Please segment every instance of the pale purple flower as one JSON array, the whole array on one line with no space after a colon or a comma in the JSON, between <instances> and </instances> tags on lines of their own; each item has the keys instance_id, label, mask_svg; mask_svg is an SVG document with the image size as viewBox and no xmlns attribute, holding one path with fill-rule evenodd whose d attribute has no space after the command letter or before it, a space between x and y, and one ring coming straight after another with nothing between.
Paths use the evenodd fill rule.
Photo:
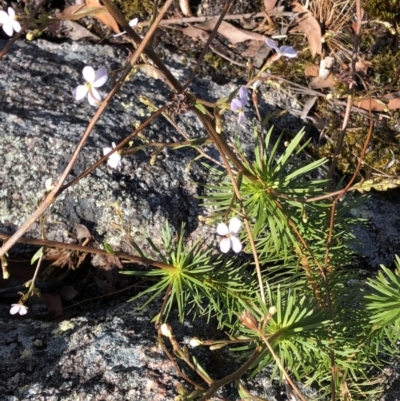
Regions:
<instances>
[{"instance_id":1,"label":"pale purple flower","mask_svg":"<svg viewBox=\"0 0 400 401\"><path fill-rule=\"evenodd\" d=\"M15 315L15 314L19 313L19 315L23 315L27 314L28 310L28 307L24 306L26 305L21 304L17 303L19 304L12 304L11 306L10 313L11 315Z\"/></svg>"},{"instance_id":2,"label":"pale purple flower","mask_svg":"<svg viewBox=\"0 0 400 401\"><path fill-rule=\"evenodd\" d=\"M13 8L9 7L8 8L8 13L2 10L0 12L0 24L2 24L2 27L5 33L9 36L13 36L14 31L18 33L21 29L21 26L19 22L15 19L15 12Z\"/></svg>"},{"instance_id":3,"label":"pale purple flower","mask_svg":"<svg viewBox=\"0 0 400 401\"><path fill-rule=\"evenodd\" d=\"M82 100L87 94L90 105L94 106L98 106L102 99L100 94L96 88L103 86L107 82L108 78L107 70L103 67L99 68L96 72L91 66L85 66L82 72L84 78L87 82L83 85L80 85L74 89L73 94L75 100Z\"/></svg>"},{"instance_id":4,"label":"pale purple flower","mask_svg":"<svg viewBox=\"0 0 400 401\"><path fill-rule=\"evenodd\" d=\"M274 49L279 57L278 58L282 56L290 58L294 58L297 57L297 52L294 48L290 46L286 46L278 47L277 43L272 39L270 38L265 38L265 43L270 47Z\"/></svg>"},{"instance_id":5,"label":"pale purple flower","mask_svg":"<svg viewBox=\"0 0 400 401\"><path fill-rule=\"evenodd\" d=\"M241 86L239 90L239 98L236 98L232 100L231 105L231 110L234 112L238 113L238 125L239 123L240 125L244 118L244 108L246 105L248 101L248 92L246 87L245 86Z\"/></svg>"},{"instance_id":6,"label":"pale purple flower","mask_svg":"<svg viewBox=\"0 0 400 401\"><path fill-rule=\"evenodd\" d=\"M114 169L118 168L121 164L121 157L119 153L117 152L115 152L108 158L107 163L110 167ZM112 146L112 148L108 148L110 147L103 148L103 154L104 156L108 154L112 149L116 147L116 145L113 141Z\"/></svg>"},{"instance_id":7,"label":"pale purple flower","mask_svg":"<svg viewBox=\"0 0 400 401\"><path fill-rule=\"evenodd\" d=\"M129 27L130 25L133 29L138 23L138 18L135 18L130 21L129 22ZM122 35L126 34L126 31L124 31L118 34L113 35L113 37L118 37Z\"/></svg>"},{"instance_id":8,"label":"pale purple flower","mask_svg":"<svg viewBox=\"0 0 400 401\"><path fill-rule=\"evenodd\" d=\"M232 248L235 253L240 253L242 250L242 245L240 239L236 236L241 228L241 222L238 218L234 217L230 221L228 226L224 223L219 223L217 227L217 233L223 237L220 242L220 248L221 252L226 253Z\"/></svg>"}]
</instances>

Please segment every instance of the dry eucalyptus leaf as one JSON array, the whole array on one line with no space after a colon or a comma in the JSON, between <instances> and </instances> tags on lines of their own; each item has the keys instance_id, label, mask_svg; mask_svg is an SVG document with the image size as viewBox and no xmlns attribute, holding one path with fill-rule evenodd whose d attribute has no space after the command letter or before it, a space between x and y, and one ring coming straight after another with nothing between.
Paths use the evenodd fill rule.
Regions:
<instances>
[{"instance_id":1,"label":"dry eucalyptus leaf","mask_svg":"<svg viewBox=\"0 0 400 401\"><path fill-rule=\"evenodd\" d=\"M304 103L303 110L301 115L301 119L304 120L306 120L308 116L309 113L313 107L318 97L316 96L309 96Z\"/></svg>"},{"instance_id":2,"label":"dry eucalyptus leaf","mask_svg":"<svg viewBox=\"0 0 400 401\"><path fill-rule=\"evenodd\" d=\"M77 235L76 236L78 240L86 239L90 239L93 237L87 227L81 224L76 223L74 224L76 231Z\"/></svg>"},{"instance_id":3,"label":"dry eucalyptus leaf","mask_svg":"<svg viewBox=\"0 0 400 401\"><path fill-rule=\"evenodd\" d=\"M114 18L111 15L107 10L105 6L104 8L99 2L99 0L85 0L88 7L99 8L103 9L104 11L103 12L94 14L93 17L97 19L103 23L107 26L115 33L120 33L120 30L118 25Z\"/></svg>"},{"instance_id":4,"label":"dry eucalyptus leaf","mask_svg":"<svg viewBox=\"0 0 400 401\"><path fill-rule=\"evenodd\" d=\"M263 35L250 31L238 28L229 23L223 20L218 29L218 33L219 33L226 38L233 44L239 43L248 40L264 40L265 38ZM217 21L214 20L199 24L196 24L195 27L201 29L208 31L212 31L215 26Z\"/></svg>"},{"instance_id":5,"label":"dry eucalyptus leaf","mask_svg":"<svg viewBox=\"0 0 400 401\"><path fill-rule=\"evenodd\" d=\"M397 93L388 94L384 96L380 99L375 99L371 98L355 100L354 102L354 106L366 110L374 111L379 112L389 110L393 110L400 109L400 92L395 92Z\"/></svg>"},{"instance_id":6,"label":"dry eucalyptus leaf","mask_svg":"<svg viewBox=\"0 0 400 401\"><path fill-rule=\"evenodd\" d=\"M264 0L264 11L266 12L270 11L275 7L277 0Z\"/></svg>"},{"instance_id":7,"label":"dry eucalyptus leaf","mask_svg":"<svg viewBox=\"0 0 400 401\"><path fill-rule=\"evenodd\" d=\"M361 72L365 74L367 74L368 69L372 64L372 63L368 61L363 60L361 61L356 62L355 66L356 72Z\"/></svg>"},{"instance_id":8,"label":"dry eucalyptus leaf","mask_svg":"<svg viewBox=\"0 0 400 401\"><path fill-rule=\"evenodd\" d=\"M301 31L305 33L308 41L311 53L313 57L317 54L321 54L322 50L322 43L321 38L322 38L320 25L311 13L307 9L297 2L292 2L292 12L298 13L296 21L298 26Z\"/></svg>"},{"instance_id":9,"label":"dry eucalyptus leaf","mask_svg":"<svg viewBox=\"0 0 400 401\"><path fill-rule=\"evenodd\" d=\"M179 0L179 4L181 11L183 15L189 17L193 16L193 15L190 8L190 1L188 0Z\"/></svg>"},{"instance_id":10,"label":"dry eucalyptus leaf","mask_svg":"<svg viewBox=\"0 0 400 401\"><path fill-rule=\"evenodd\" d=\"M67 19L69 20L76 19L76 16L77 12L81 10L84 6L84 4L78 4L66 8L61 12L56 14L57 18L62 19Z\"/></svg>"},{"instance_id":11,"label":"dry eucalyptus leaf","mask_svg":"<svg viewBox=\"0 0 400 401\"><path fill-rule=\"evenodd\" d=\"M67 34L66 34L71 40L76 41L83 39L91 39L96 41L100 41L100 37L94 34L87 29L81 25L73 21L69 20L64 20L63 24L66 29Z\"/></svg>"},{"instance_id":12,"label":"dry eucalyptus leaf","mask_svg":"<svg viewBox=\"0 0 400 401\"><path fill-rule=\"evenodd\" d=\"M241 55L243 57L248 58L252 58L259 54L260 50L260 47L264 45L265 42L263 41L256 40L252 40L249 44L247 48ZM264 59L266 57L265 55Z\"/></svg>"},{"instance_id":13,"label":"dry eucalyptus leaf","mask_svg":"<svg viewBox=\"0 0 400 401\"><path fill-rule=\"evenodd\" d=\"M306 77L314 77L318 76L319 72L319 67L316 65L311 65L307 67L306 67L304 71Z\"/></svg>"},{"instance_id":14,"label":"dry eucalyptus leaf","mask_svg":"<svg viewBox=\"0 0 400 401\"><path fill-rule=\"evenodd\" d=\"M193 27L194 26L190 26L188 27L183 29L182 32L184 34L192 38L193 39L198 39L202 41L206 41L208 39L209 35L205 30Z\"/></svg>"},{"instance_id":15,"label":"dry eucalyptus leaf","mask_svg":"<svg viewBox=\"0 0 400 401\"><path fill-rule=\"evenodd\" d=\"M253 30L257 28L260 24L258 23L253 19L246 19L242 16L240 19L240 24L242 28L249 30Z\"/></svg>"},{"instance_id":16,"label":"dry eucalyptus leaf","mask_svg":"<svg viewBox=\"0 0 400 401\"><path fill-rule=\"evenodd\" d=\"M318 76L316 77L310 82L309 87L313 89L320 89L333 88L336 82L334 77L333 74L330 75L326 78L328 79L322 79L322 78Z\"/></svg>"}]
</instances>

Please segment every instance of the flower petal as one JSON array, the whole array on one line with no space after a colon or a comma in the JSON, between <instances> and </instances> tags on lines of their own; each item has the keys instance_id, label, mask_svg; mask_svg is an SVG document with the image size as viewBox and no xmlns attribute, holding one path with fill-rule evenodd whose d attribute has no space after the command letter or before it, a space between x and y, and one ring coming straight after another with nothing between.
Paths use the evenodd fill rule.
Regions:
<instances>
[{"instance_id":1,"label":"flower petal","mask_svg":"<svg viewBox=\"0 0 400 401\"><path fill-rule=\"evenodd\" d=\"M5 11L1 10L0 11L0 24L4 24L10 19L8 14Z\"/></svg>"},{"instance_id":2,"label":"flower petal","mask_svg":"<svg viewBox=\"0 0 400 401\"><path fill-rule=\"evenodd\" d=\"M93 87L100 87L104 85L107 81L108 79L108 75L107 70L103 67L101 67L95 74L94 82L92 83Z\"/></svg>"},{"instance_id":3,"label":"flower petal","mask_svg":"<svg viewBox=\"0 0 400 401\"><path fill-rule=\"evenodd\" d=\"M112 149L113 148L105 147L107 148L103 148L103 156L107 155Z\"/></svg>"},{"instance_id":4,"label":"flower petal","mask_svg":"<svg viewBox=\"0 0 400 401\"><path fill-rule=\"evenodd\" d=\"M231 110L235 112L236 112L242 108L243 106L240 100L238 99L233 99L231 103Z\"/></svg>"},{"instance_id":5,"label":"flower petal","mask_svg":"<svg viewBox=\"0 0 400 401\"><path fill-rule=\"evenodd\" d=\"M90 66L85 66L82 72L82 73L85 80L90 83L93 83L95 79L95 73L94 69Z\"/></svg>"},{"instance_id":6,"label":"flower petal","mask_svg":"<svg viewBox=\"0 0 400 401\"><path fill-rule=\"evenodd\" d=\"M282 46L280 49L280 53L281 51L282 55L290 58L294 58L297 57L297 52L293 47L289 46Z\"/></svg>"},{"instance_id":7,"label":"flower petal","mask_svg":"<svg viewBox=\"0 0 400 401\"><path fill-rule=\"evenodd\" d=\"M244 118L245 117L243 112L239 112L238 118L237 122L239 125L243 122Z\"/></svg>"},{"instance_id":8,"label":"flower petal","mask_svg":"<svg viewBox=\"0 0 400 401\"><path fill-rule=\"evenodd\" d=\"M9 20L5 22L2 27L5 33L9 36L13 36L14 31L12 26L12 22L13 21Z\"/></svg>"},{"instance_id":9,"label":"flower petal","mask_svg":"<svg viewBox=\"0 0 400 401\"><path fill-rule=\"evenodd\" d=\"M20 315L22 316L27 314L28 310L28 308L26 306L22 305L20 305L19 312Z\"/></svg>"},{"instance_id":10,"label":"flower petal","mask_svg":"<svg viewBox=\"0 0 400 401\"><path fill-rule=\"evenodd\" d=\"M227 225L224 223L219 223L216 230L219 235L224 236L228 234L229 234L229 230Z\"/></svg>"},{"instance_id":11,"label":"flower petal","mask_svg":"<svg viewBox=\"0 0 400 401\"><path fill-rule=\"evenodd\" d=\"M18 313L20 309L20 305L18 304L12 304L12 306L10 310L10 314L14 315Z\"/></svg>"},{"instance_id":12,"label":"flower petal","mask_svg":"<svg viewBox=\"0 0 400 401\"><path fill-rule=\"evenodd\" d=\"M107 163L111 168L115 169L120 166L121 162L121 157L119 153L117 152L116 152L110 156L107 161Z\"/></svg>"},{"instance_id":13,"label":"flower petal","mask_svg":"<svg viewBox=\"0 0 400 401\"><path fill-rule=\"evenodd\" d=\"M225 253L229 252L229 251L231 247L231 242L230 238L223 238L220 242L220 248L221 252Z\"/></svg>"},{"instance_id":14,"label":"flower petal","mask_svg":"<svg viewBox=\"0 0 400 401\"><path fill-rule=\"evenodd\" d=\"M265 40L265 42L268 46L272 48L277 52L279 53L279 49L280 50L277 44L276 43L273 39L267 37Z\"/></svg>"},{"instance_id":15,"label":"flower petal","mask_svg":"<svg viewBox=\"0 0 400 401\"><path fill-rule=\"evenodd\" d=\"M233 236L231 236L230 241L231 239L232 247L232 248L235 253L239 253L241 252L243 247L242 246L241 242L237 237Z\"/></svg>"},{"instance_id":16,"label":"flower petal","mask_svg":"<svg viewBox=\"0 0 400 401\"><path fill-rule=\"evenodd\" d=\"M74 89L73 92L73 96L75 99L76 100L82 100L88 93L88 89L86 85L80 85Z\"/></svg>"},{"instance_id":17,"label":"flower petal","mask_svg":"<svg viewBox=\"0 0 400 401\"><path fill-rule=\"evenodd\" d=\"M99 102L101 102L102 99L100 94L99 93L95 88L91 88L91 89L88 93L88 100L90 105L94 106L98 106Z\"/></svg>"},{"instance_id":18,"label":"flower petal","mask_svg":"<svg viewBox=\"0 0 400 401\"><path fill-rule=\"evenodd\" d=\"M229 232L232 233L236 234L238 233L240 229L242 224L241 220L236 217L232 217L229 223Z\"/></svg>"},{"instance_id":19,"label":"flower petal","mask_svg":"<svg viewBox=\"0 0 400 401\"><path fill-rule=\"evenodd\" d=\"M19 22L15 20L12 20L12 26L15 32L19 32L21 30L21 26Z\"/></svg>"},{"instance_id":20,"label":"flower petal","mask_svg":"<svg viewBox=\"0 0 400 401\"><path fill-rule=\"evenodd\" d=\"M245 86L241 86L241 88L239 90L239 98L243 106L244 107L248 101L248 91L246 87Z\"/></svg>"},{"instance_id":21,"label":"flower petal","mask_svg":"<svg viewBox=\"0 0 400 401\"><path fill-rule=\"evenodd\" d=\"M8 8L8 16L12 19L14 19L15 15L15 12L13 8L9 7Z\"/></svg>"},{"instance_id":22,"label":"flower petal","mask_svg":"<svg viewBox=\"0 0 400 401\"><path fill-rule=\"evenodd\" d=\"M129 24L131 27L135 27L138 23L138 18L136 18L132 19L130 22L129 20Z\"/></svg>"}]
</instances>

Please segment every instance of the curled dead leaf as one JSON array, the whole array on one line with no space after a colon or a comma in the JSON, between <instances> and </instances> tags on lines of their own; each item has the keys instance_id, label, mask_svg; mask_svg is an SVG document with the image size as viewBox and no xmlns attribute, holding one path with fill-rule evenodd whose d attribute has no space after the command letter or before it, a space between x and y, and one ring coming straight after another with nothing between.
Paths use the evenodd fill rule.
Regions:
<instances>
[{"instance_id":1,"label":"curled dead leaf","mask_svg":"<svg viewBox=\"0 0 400 401\"><path fill-rule=\"evenodd\" d=\"M304 7L296 1L292 3L292 11L298 14L296 19L297 25L301 31L305 33L309 46L311 53L313 57L317 54L322 54L321 28L318 22L314 17L311 12Z\"/></svg>"},{"instance_id":2,"label":"curled dead leaf","mask_svg":"<svg viewBox=\"0 0 400 401\"><path fill-rule=\"evenodd\" d=\"M106 7L102 6L99 2L99 0L85 0L86 2L87 7L99 8L103 11L102 12L94 14L93 17L97 19L103 23L107 26L115 33L120 33L120 30L118 25L114 18L111 15L107 10Z\"/></svg>"},{"instance_id":3,"label":"curled dead leaf","mask_svg":"<svg viewBox=\"0 0 400 401\"><path fill-rule=\"evenodd\" d=\"M270 11L275 7L277 0L264 0L264 11L266 12Z\"/></svg>"}]
</instances>

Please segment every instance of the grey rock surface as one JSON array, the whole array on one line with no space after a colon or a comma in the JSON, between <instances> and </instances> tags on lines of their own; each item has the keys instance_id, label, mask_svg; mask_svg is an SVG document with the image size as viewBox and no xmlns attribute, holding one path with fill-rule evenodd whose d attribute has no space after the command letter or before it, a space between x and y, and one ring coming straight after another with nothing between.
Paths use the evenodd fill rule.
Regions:
<instances>
[{"instance_id":1,"label":"grey rock surface","mask_svg":"<svg viewBox=\"0 0 400 401\"><path fill-rule=\"evenodd\" d=\"M87 64L97 68L104 66L110 71L122 67L126 59L126 49L113 46L72 43L56 44L41 40L30 42L18 41L3 60L0 76L0 172L2 179L0 186L0 230L13 233L35 209L44 192L45 181L49 178L57 180L70 159L73 151L95 111L85 100L77 104L72 97L72 89L83 83L82 70ZM185 169L197 154L194 150L186 149L162 153L154 165L150 166L149 159L154 148L122 159L122 168L118 171L112 170L105 164L88 177L63 193L47 213L47 239L69 241L72 222L85 224L98 239L107 241L111 245L124 249L122 235L110 226L116 219L112 203L119 199L132 235L140 242L141 230L146 230L156 241L167 218L174 229L185 223L190 232L199 229L195 236L209 234L209 230L199 225L198 216L203 212L196 197L198 189L194 182L207 180L205 171L196 164L189 173ZM103 115L86 144L69 178L74 178L102 157L102 148L111 146L111 142L119 142L134 130L136 124L143 122L152 113L139 100L139 95L145 95L159 107L171 98L173 92L160 80L138 73L125 83L121 92ZM199 97L214 101L231 93L237 87L234 83L222 86L203 79L196 79L191 88ZM185 139L166 120L159 118L144 133L150 141L171 142ZM190 73L193 63L165 51L167 65L182 83ZM179 119L179 125L192 138L204 136L204 130L192 114ZM251 147L252 138L251 122L249 118L240 130L245 149ZM235 114L229 113L226 130L232 137L238 130ZM34 225L28 235L39 236L38 225ZM100 90L103 96L112 88L110 82ZM218 154L210 149L213 156L218 158ZM0 40L0 48L6 43Z\"/></svg>"},{"instance_id":2,"label":"grey rock surface","mask_svg":"<svg viewBox=\"0 0 400 401\"><path fill-rule=\"evenodd\" d=\"M60 322L46 322L29 319L1 319L0 324L0 401L172 401L178 393L177 386L186 384L178 375L176 369L157 344L156 331L150 320L158 311L155 307L138 310L139 303L118 302L103 305L82 317L78 317ZM224 350L211 353L200 347L190 351L215 380L234 371L238 363ZM187 321L182 324L171 324L177 339L183 347L184 340L194 336L207 339L207 333L216 329L203 321ZM249 383L247 387L259 395L266 397L270 400L276 400L279 393L279 386L273 386L266 376L260 375L258 379ZM239 397L233 386L228 386L219 394L233 401L238 401ZM180 365L186 375L201 384L199 378L192 374L186 366ZM166 339L165 344L170 350L170 345Z\"/></svg>"}]
</instances>

